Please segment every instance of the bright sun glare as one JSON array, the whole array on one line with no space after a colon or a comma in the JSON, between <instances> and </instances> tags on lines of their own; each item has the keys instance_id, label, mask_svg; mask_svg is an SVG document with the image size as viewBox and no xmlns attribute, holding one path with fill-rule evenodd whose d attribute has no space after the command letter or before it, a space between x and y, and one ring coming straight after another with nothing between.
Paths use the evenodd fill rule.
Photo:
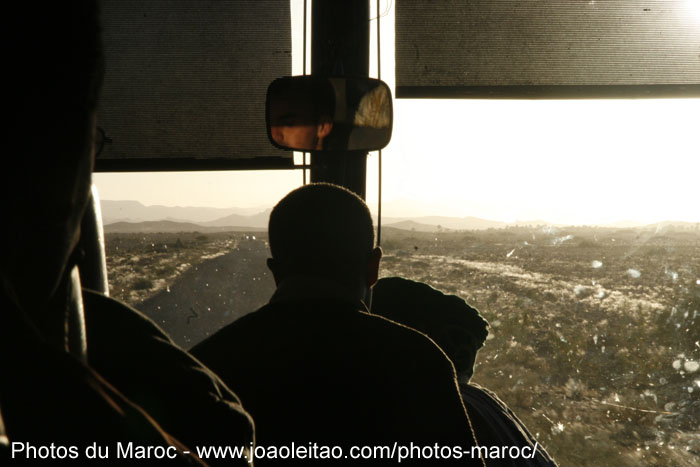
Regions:
<instances>
[{"instance_id":1,"label":"bright sun glare","mask_svg":"<svg viewBox=\"0 0 700 467\"><path fill-rule=\"evenodd\" d=\"M690 12L696 19L700 20L700 0L685 0L686 6Z\"/></svg>"}]
</instances>

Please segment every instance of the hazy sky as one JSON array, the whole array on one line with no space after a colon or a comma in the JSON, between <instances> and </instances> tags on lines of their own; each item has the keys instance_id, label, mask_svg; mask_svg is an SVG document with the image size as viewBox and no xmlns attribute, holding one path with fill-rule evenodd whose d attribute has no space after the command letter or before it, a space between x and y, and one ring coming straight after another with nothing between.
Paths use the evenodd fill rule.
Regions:
<instances>
[{"instance_id":1,"label":"hazy sky","mask_svg":"<svg viewBox=\"0 0 700 467\"><path fill-rule=\"evenodd\" d=\"M504 221L535 220L576 224L632 220L649 223L664 220L700 221L700 99L561 101L410 100L394 100L395 119L392 141L383 152L383 212L385 216L428 215L473 216ZM226 207L270 207L286 193L302 183L302 171L129 174L95 174L102 199L133 199L149 204ZM382 77L394 90L393 49L393 3L381 19L382 35ZM367 204L376 212L377 198L377 153L371 153L368 162ZM301 5L292 1L294 50L301 50ZM376 77L376 55L371 56L371 75ZM302 74L300 59L294 62L294 74ZM372 41L376 42L376 22L371 23Z\"/></svg>"}]
</instances>

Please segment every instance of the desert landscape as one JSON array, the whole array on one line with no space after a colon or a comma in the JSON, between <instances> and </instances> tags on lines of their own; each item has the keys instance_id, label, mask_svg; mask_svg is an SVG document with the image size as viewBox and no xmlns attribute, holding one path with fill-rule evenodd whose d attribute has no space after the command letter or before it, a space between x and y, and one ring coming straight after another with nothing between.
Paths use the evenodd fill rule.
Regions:
<instances>
[{"instance_id":1,"label":"desert landscape","mask_svg":"<svg viewBox=\"0 0 700 467\"><path fill-rule=\"evenodd\" d=\"M700 449L700 230L699 224L638 227L585 227L519 226L473 230L383 228L382 233L382 276L401 276L424 282L442 291L459 296L478 309L490 324L490 334L478 357L473 381L495 391L518 415L554 458L563 466L697 465ZM266 303L275 286L265 266L267 239L266 231L218 231L108 232L106 241L111 295L140 309L156 321L183 347L189 348L224 325Z\"/></svg>"}]
</instances>

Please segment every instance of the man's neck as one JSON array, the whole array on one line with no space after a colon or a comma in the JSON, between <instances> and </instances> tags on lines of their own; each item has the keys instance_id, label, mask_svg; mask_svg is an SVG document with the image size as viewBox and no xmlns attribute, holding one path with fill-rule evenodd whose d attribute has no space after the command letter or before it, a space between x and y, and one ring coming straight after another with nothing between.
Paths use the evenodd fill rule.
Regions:
<instances>
[{"instance_id":1,"label":"man's neck","mask_svg":"<svg viewBox=\"0 0 700 467\"><path fill-rule=\"evenodd\" d=\"M292 275L285 278L279 283L275 292L271 298L269 303L285 302L315 299L333 299L342 300L356 304L361 307L367 309L368 307L366 303L368 292L366 287L352 286L343 282L334 279L308 275Z\"/></svg>"}]
</instances>

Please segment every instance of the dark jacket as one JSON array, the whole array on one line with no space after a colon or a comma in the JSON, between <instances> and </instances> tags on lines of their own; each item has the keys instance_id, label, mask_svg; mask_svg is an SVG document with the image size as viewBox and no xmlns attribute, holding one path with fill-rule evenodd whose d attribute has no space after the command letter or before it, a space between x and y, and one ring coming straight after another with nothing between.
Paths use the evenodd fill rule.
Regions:
<instances>
[{"instance_id":1,"label":"dark jacket","mask_svg":"<svg viewBox=\"0 0 700 467\"><path fill-rule=\"evenodd\" d=\"M536 440L512 410L491 391L474 383L460 382L459 387L464 402L467 407L480 445L490 447L510 447L527 448L522 453L522 457L516 458L488 459L487 466L541 466L556 466L556 464L543 447ZM525 458L531 454L531 458Z\"/></svg>"},{"instance_id":2,"label":"dark jacket","mask_svg":"<svg viewBox=\"0 0 700 467\"><path fill-rule=\"evenodd\" d=\"M529 454L537 447L532 459L489 458L486 465L511 466L555 466L556 464L541 445L537 444L535 439L510 408L492 392L469 381L473 373L478 350L483 346L488 334L488 324L476 309L470 306L460 297L445 294L423 283L397 277L381 278L374 289L372 312L404 324L426 334L439 345L453 362L458 372L460 392L470 417L478 444L487 447L512 447L526 448L525 452Z\"/></svg>"},{"instance_id":3,"label":"dark jacket","mask_svg":"<svg viewBox=\"0 0 700 467\"><path fill-rule=\"evenodd\" d=\"M363 305L340 299L321 298L274 302L234 322L193 348L192 353L220 376L238 395L255 420L258 445L273 446L314 443L343 446L346 450L353 446L374 445L434 445L471 447L473 439L457 387L453 366L438 347L423 335L405 327L363 311ZM424 460L418 464L442 465ZM256 459L256 464L263 465L263 459ZM374 459L366 462L372 464L379 462ZM462 460L459 465L470 465Z\"/></svg>"},{"instance_id":4,"label":"dark jacket","mask_svg":"<svg viewBox=\"0 0 700 467\"><path fill-rule=\"evenodd\" d=\"M96 292L84 290L83 295L88 345L88 364L116 387L128 398L145 409L164 429L191 448L198 446L249 446L254 441L252 420L240 405L239 400L221 380L202 364L175 344L154 322L136 310ZM226 465L248 465L246 458L235 461L227 458ZM217 463L212 457L207 463Z\"/></svg>"},{"instance_id":5,"label":"dark jacket","mask_svg":"<svg viewBox=\"0 0 700 467\"><path fill-rule=\"evenodd\" d=\"M0 447L0 465L44 465L48 462L67 463L74 459L77 464L96 462L87 460L86 449L94 444L109 447L109 459L101 461L106 465L144 464L143 460L117 458L117 443L162 447L177 446L181 454L185 446L164 431L142 408L130 401L100 375L66 352L48 345L34 327L12 303L0 294L0 357L3 363L0 367L0 408L6 434L10 443L20 443L22 449L12 457L11 449ZM161 461L168 465L192 464L201 465L192 455L179 455L177 459ZM149 464L161 463L156 459L150 459Z\"/></svg>"}]
</instances>

